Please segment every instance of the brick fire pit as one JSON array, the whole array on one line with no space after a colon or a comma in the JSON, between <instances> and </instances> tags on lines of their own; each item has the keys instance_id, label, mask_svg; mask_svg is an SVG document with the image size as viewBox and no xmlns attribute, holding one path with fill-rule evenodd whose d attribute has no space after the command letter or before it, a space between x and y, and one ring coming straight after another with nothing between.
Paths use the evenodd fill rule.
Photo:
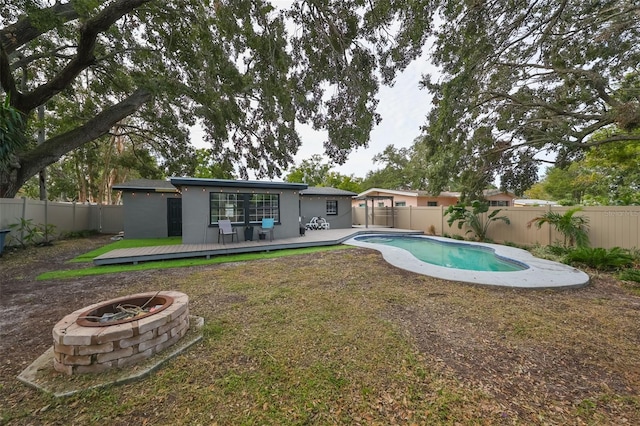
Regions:
<instances>
[{"instance_id":1,"label":"brick fire pit","mask_svg":"<svg viewBox=\"0 0 640 426\"><path fill-rule=\"evenodd\" d=\"M188 332L189 324L188 295L173 291L164 291L156 293L143 293L102 302L78 310L66 316L54 326L53 331L54 367L56 371L68 374L94 373L108 370L112 368L127 366L144 360L174 344ZM157 306L154 312L146 313L132 319L102 323L95 319L107 312L111 312L116 305L135 305L140 306L148 301L148 306Z\"/></svg>"}]
</instances>

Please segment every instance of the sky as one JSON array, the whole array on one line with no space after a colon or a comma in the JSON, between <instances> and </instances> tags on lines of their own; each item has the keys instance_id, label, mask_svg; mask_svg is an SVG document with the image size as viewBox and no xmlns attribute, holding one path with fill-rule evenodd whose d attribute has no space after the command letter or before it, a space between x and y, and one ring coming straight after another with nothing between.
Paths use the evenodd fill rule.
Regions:
<instances>
[{"instance_id":1,"label":"sky","mask_svg":"<svg viewBox=\"0 0 640 426\"><path fill-rule=\"evenodd\" d=\"M382 168L381 164L373 163L372 159L376 154L380 153L389 145L393 144L396 148L409 147L413 144L414 139L420 135L420 127L426 123L426 116L431 107L431 97L425 89L419 89L419 82L423 74L434 74L434 68L428 61L427 55L423 55L407 67L403 73L398 76L393 87L381 87L376 97L379 101L376 111L381 115L382 121L372 131L368 148L361 148L352 152L347 162L331 169L345 175L352 175L363 178L370 171ZM296 165L316 154L323 155L323 142L326 138L326 132L316 132L309 126L300 126L299 129L302 145L298 153L294 158Z\"/></svg>"},{"instance_id":2,"label":"sky","mask_svg":"<svg viewBox=\"0 0 640 426\"><path fill-rule=\"evenodd\" d=\"M424 74L437 75L436 68L430 64L427 52L413 62L402 73L397 76L393 87L381 86L376 96L378 100L377 111L381 117L381 122L372 129L368 146L360 148L351 152L345 164L341 165L334 165L331 170L344 175L364 178L369 171L381 169L384 165L373 163L373 157L382 152L387 146L392 144L397 148L403 148L410 147L413 143L414 139L420 135L420 129L426 122L426 117L431 107L431 97L425 89L419 89L419 82ZM324 154L323 142L328 138L326 132L313 130L311 126L297 123L297 128L302 144L290 168L301 164L303 160L309 159L316 154L322 155L326 164L331 160ZM202 140L203 133L201 128L197 126L192 129L192 143L198 147L205 145ZM294 0L270 0L279 9L285 9L290 7Z\"/></svg>"}]
</instances>

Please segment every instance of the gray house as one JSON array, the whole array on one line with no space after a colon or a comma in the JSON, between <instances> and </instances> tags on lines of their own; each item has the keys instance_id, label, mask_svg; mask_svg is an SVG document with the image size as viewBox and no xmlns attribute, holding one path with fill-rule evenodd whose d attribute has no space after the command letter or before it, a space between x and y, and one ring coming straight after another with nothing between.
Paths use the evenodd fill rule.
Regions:
<instances>
[{"instance_id":1,"label":"gray house","mask_svg":"<svg viewBox=\"0 0 640 426\"><path fill-rule=\"evenodd\" d=\"M159 238L171 236L180 236L182 231L181 226L181 218L182 210L180 193L171 183L165 180L158 180L138 179L115 185L113 189L122 191L124 226L124 233L127 238Z\"/></svg>"},{"instance_id":2,"label":"gray house","mask_svg":"<svg viewBox=\"0 0 640 426\"><path fill-rule=\"evenodd\" d=\"M114 189L123 191L124 227L125 238L156 238L181 235L183 244L218 243L218 219L229 219L237 233L239 241L258 238L258 230L264 217L275 219L274 235L275 239L296 237L300 235L299 220L308 221L313 217L323 217L329 222L332 229L352 227L351 200L355 193L332 188L320 187L308 188L306 184L278 182L212 179L181 177L168 181L139 179L116 185Z\"/></svg>"},{"instance_id":3,"label":"gray house","mask_svg":"<svg viewBox=\"0 0 640 426\"><path fill-rule=\"evenodd\" d=\"M300 212L303 223L309 222L313 217L322 217L329 223L331 229L352 228L352 198L357 195L356 193L330 187L311 187L300 191Z\"/></svg>"},{"instance_id":4,"label":"gray house","mask_svg":"<svg viewBox=\"0 0 640 426\"><path fill-rule=\"evenodd\" d=\"M299 207L300 191L307 188L307 184L296 184L292 183L189 178L171 178L171 183L182 193L182 235L184 244L203 243L218 243L218 219L229 219L233 227L237 228L239 239L257 239L257 229L261 224L263 218L274 218L275 222L274 234L275 238L289 238L299 236Z\"/></svg>"}]
</instances>

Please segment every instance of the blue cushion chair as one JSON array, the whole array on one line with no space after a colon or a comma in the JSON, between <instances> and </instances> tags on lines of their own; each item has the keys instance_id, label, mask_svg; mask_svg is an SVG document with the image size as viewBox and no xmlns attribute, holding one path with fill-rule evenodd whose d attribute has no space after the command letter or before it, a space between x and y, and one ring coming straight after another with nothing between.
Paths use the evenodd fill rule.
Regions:
<instances>
[{"instance_id":1,"label":"blue cushion chair","mask_svg":"<svg viewBox=\"0 0 640 426\"><path fill-rule=\"evenodd\" d=\"M259 230L259 235L264 236L266 240L266 234L269 234L269 240L273 242L274 230L274 226L275 222L273 218L263 218L262 220L262 224ZM259 239L263 239L262 237Z\"/></svg>"}]
</instances>

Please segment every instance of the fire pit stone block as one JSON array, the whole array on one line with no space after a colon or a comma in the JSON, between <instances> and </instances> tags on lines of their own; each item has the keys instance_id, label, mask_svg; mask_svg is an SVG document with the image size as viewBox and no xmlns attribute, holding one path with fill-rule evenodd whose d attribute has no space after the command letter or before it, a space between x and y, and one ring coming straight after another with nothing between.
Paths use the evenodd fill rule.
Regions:
<instances>
[{"instance_id":1,"label":"fire pit stone block","mask_svg":"<svg viewBox=\"0 0 640 426\"><path fill-rule=\"evenodd\" d=\"M143 318L124 323L95 327L79 326L76 321L80 315L105 304L99 303L78 310L64 317L53 329L54 369L59 372L70 375L77 374L102 372L112 368L128 366L144 360L174 344L188 332L189 324L188 295L173 291L164 291L159 293L144 293L117 299L108 302L121 303L127 299L159 297L166 296L173 299L173 303L164 309Z\"/></svg>"}]
</instances>

